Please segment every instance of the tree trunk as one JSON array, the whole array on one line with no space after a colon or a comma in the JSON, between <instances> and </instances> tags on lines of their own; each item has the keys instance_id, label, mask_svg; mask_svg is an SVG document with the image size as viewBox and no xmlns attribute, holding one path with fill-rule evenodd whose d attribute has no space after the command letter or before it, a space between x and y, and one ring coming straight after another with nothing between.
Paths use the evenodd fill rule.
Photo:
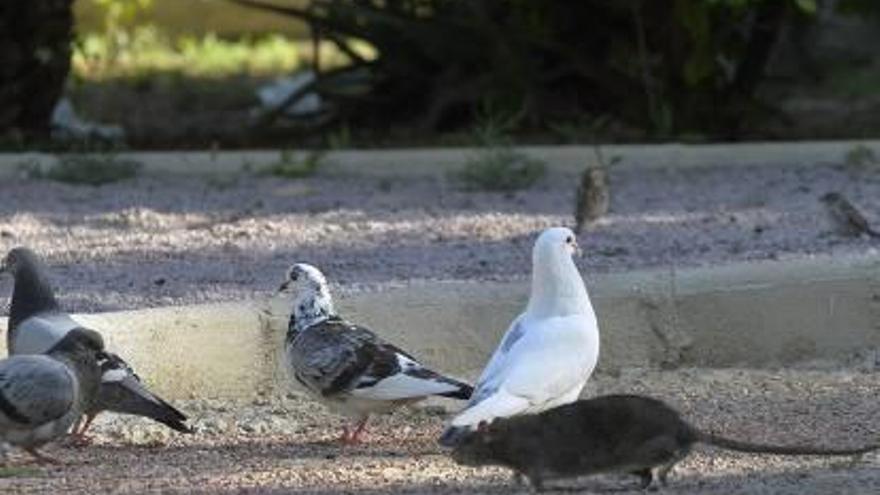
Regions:
<instances>
[{"instance_id":1,"label":"tree trunk","mask_svg":"<svg viewBox=\"0 0 880 495\"><path fill-rule=\"evenodd\" d=\"M70 67L71 45L73 29L72 0L1 0L0 5L0 80L0 137L28 140L48 137L52 111L62 92Z\"/></svg>"}]
</instances>

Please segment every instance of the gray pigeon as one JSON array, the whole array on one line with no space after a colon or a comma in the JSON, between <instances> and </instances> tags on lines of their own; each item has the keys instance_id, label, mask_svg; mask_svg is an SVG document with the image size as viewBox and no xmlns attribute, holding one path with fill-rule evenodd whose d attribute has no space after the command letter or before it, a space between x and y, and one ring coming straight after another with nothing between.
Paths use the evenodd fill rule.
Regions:
<instances>
[{"instance_id":1,"label":"gray pigeon","mask_svg":"<svg viewBox=\"0 0 880 495\"><path fill-rule=\"evenodd\" d=\"M413 403L430 396L439 396L463 400L470 398L473 389L470 385L441 375L423 366L415 358L399 348L385 341L366 328L349 323L336 314L326 280L319 270L311 265L301 263L292 266L280 291L294 293L294 303L285 343L285 354L288 368L295 380L309 392L330 407L358 421L352 431L346 427L340 440L344 443L357 443L371 413L386 412L403 405Z\"/></svg>"},{"instance_id":2,"label":"gray pigeon","mask_svg":"<svg viewBox=\"0 0 880 495\"><path fill-rule=\"evenodd\" d=\"M101 372L96 359L103 353L103 341L99 333L86 329L77 328L70 331L56 343L48 354L16 355L0 361L0 440L22 448L39 461L58 462L38 452L39 447L64 435L95 399L101 384Z\"/></svg>"},{"instance_id":3,"label":"gray pigeon","mask_svg":"<svg viewBox=\"0 0 880 495\"><path fill-rule=\"evenodd\" d=\"M11 250L6 257L0 270L11 273L15 280L10 309L7 344L10 355L27 354L43 354L51 352L60 340L72 330L83 328L66 313L61 310L41 263L35 253L26 248L19 247ZM85 416L73 433L82 438L95 416L104 410L147 417L182 433L192 433L191 429L185 424L186 416L144 387L130 366L117 355L104 353L99 362L102 373L101 386L96 400L83 410Z\"/></svg>"}]
</instances>

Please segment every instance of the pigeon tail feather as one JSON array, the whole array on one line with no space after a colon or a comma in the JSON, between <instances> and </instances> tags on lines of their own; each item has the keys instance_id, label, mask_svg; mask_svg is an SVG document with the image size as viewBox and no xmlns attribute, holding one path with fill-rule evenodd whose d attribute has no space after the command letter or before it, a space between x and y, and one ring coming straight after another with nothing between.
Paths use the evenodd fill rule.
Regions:
<instances>
[{"instance_id":1,"label":"pigeon tail feather","mask_svg":"<svg viewBox=\"0 0 880 495\"><path fill-rule=\"evenodd\" d=\"M469 400L473 394L474 388L467 384L463 383L459 383L459 388L454 391L444 393L436 394L438 396L455 399L464 400Z\"/></svg>"},{"instance_id":2,"label":"pigeon tail feather","mask_svg":"<svg viewBox=\"0 0 880 495\"><path fill-rule=\"evenodd\" d=\"M452 426L463 426L475 428L483 421L491 421L498 417L507 417L519 414L527 410L531 405L527 398L519 396L512 395L502 390L500 390L480 402L464 410L456 417L451 422Z\"/></svg>"},{"instance_id":3,"label":"pigeon tail feather","mask_svg":"<svg viewBox=\"0 0 880 495\"><path fill-rule=\"evenodd\" d=\"M148 418L165 425L174 430L183 433L193 433L192 428L185 424L187 417L181 412L162 399L150 392L132 376L120 382L102 384L102 388L114 388L118 389L113 393L117 400L106 401L107 410L119 413L136 415Z\"/></svg>"}]
</instances>

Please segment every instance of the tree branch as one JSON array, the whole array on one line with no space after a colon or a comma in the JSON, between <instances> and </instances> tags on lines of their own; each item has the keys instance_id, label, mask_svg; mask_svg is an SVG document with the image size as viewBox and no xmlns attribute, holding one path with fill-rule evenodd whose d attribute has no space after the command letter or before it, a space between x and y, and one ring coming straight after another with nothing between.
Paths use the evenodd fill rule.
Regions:
<instances>
[{"instance_id":1,"label":"tree branch","mask_svg":"<svg viewBox=\"0 0 880 495\"><path fill-rule=\"evenodd\" d=\"M331 29L342 32L352 34L357 34L355 26L348 26L315 14L306 9L302 9L290 6L284 6L250 0L226 0L242 6L279 14L295 17L320 28Z\"/></svg>"}]
</instances>

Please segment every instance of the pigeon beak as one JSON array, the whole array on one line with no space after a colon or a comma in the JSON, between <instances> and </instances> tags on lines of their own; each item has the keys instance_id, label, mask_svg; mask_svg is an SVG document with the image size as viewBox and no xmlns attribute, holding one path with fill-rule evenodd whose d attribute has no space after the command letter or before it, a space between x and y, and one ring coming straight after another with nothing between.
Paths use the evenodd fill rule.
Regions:
<instances>
[{"instance_id":1,"label":"pigeon beak","mask_svg":"<svg viewBox=\"0 0 880 495\"><path fill-rule=\"evenodd\" d=\"M575 256L580 257L583 255L583 252L576 240L573 243L573 252Z\"/></svg>"},{"instance_id":2,"label":"pigeon beak","mask_svg":"<svg viewBox=\"0 0 880 495\"><path fill-rule=\"evenodd\" d=\"M290 282L289 281L285 281L285 282L281 284L278 290L278 292L285 292L289 287Z\"/></svg>"}]
</instances>

